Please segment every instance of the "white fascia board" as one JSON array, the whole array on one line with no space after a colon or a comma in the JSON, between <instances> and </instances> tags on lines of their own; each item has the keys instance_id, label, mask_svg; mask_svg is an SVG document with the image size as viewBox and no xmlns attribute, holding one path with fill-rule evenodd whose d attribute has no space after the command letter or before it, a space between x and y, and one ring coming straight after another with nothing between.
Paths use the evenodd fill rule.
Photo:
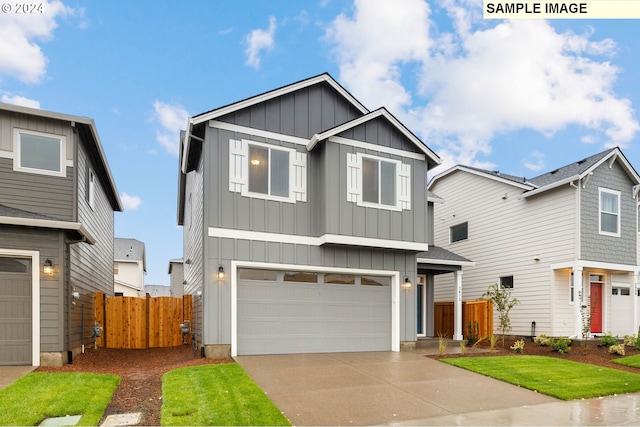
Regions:
<instances>
[{"instance_id":1,"label":"white fascia board","mask_svg":"<svg viewBox=\"0 0 640 427\"><path fill-rule=\"evenodd\" d=\"M427 251L429 246L427 243L409 242L394 240L326 234L318 237L262 232L255 232L253 231L208 227L208 237L214 237L245 240L264 241L279 243L300 244L312 246L321 246L325 244L333 244L399 249L415 251Z\"/></svg>"},{"instance_id":2,"label":"white fascia board","mask_svg":"<svg viewBox=\"0 0 640 427\"><path fill-rule=\"evenodd\" d=\"M370 143L359 141L337 136L331 136L328 141L343 145L347 145L368 150L376 151L402 157L425 161L426 157L424 154L406 151L402 150Z\"/></svg>"},{"instance_id":3,"label":"white fascia board","mask_svg":"<svg viewBox=\"0 0 640 427\"><path fill-rule=\"evenodd\" d=\"M550 267L551 270L557 270L571 268L592 269L616 271L633 272L637 274L640 272L640 266L623 264L612 263L583 260L576 260L572 261L569 261L551 264Z\"/></svg>"},{"instance_id":4,"label":"white fascia board","mask_svg":"<svg viewBox=\"0 0 640 427\"><path fill-rule=\"evenodd\" d=\"M190 150L190 136L192 131L193 125L193 119L190 117L188 117L184 140L181 155L181 165L180 165L182 173L187 173L186 170L189 152Z\"/></svg>"},{"instance_id":5,"label":"white fascia board","mask_svg":"<svg viewBox=\"0 0 640 427\"><path fill-rule=\"evenodd\" d=\"M321 74L321 75L279 88L232 104L203 114L193 119L193 124L199 124L222 116L257 104L313 85L323 82L327 82L356 108L363 114L367 114L370 111L358 101L332 78L327 74Z\"/></svg>"},{"instance_id":6,"label":"white fascia board","mask_svg":"<svg viewBox=\"0 0 640 427\"><path fill-rule=\"evenodd\" d=\"M272 132L224 122L213 120L209 120L209 126L213 128L246 134L251 136L255 136L297 144L306 146L309 141L308 139Z\"/></svg>"},{"instance_id":7,"label":"white fascia board","mask_svg":"<svg viewBox=\"0 0 640 427\"><path fill-rule=\"evenodd\" d=\"M82 235L89 244L94 244L98 241L86 228L83 224L79 223L62 221L38 219L14 217L0 216L0 224L43 228L54 229L58 229L76 231Z\"/></svg>"},{"instance_id":8,"label":"white fascia board","mask_svg":"<svg viewBox=\"0 0 640 427\"><path fill-rule=\"evenodd\" d=\"M466 167L462 165L456 165L443 172L436 175L431 179L427 186L427 189L430 190L432 186L435 182L456 171L462 171L479 176L490 179L519 188L526 190L531 190L536 188L536 186L530 183L520 183L498 176L488 173Z\"/></svg>"},{"instance_id":9,"label":"white fascia board","mask_svg":"<svg viewBox=\"0 0 640 427\"><path fill-rule=\"evenodd\" d=\"M619 148L618 147L598 162L593 165L580 176L581 178L589 174L602 164L607 161L611 161L611 166L615 160L620 160L623 166L626 170L629 175L633 178L636 184L640 184L640 177L637 173L633 167L628 161Z\"/></svg>"},{"instance_id":10,"label":"white fascia board","mask_svg":"<svg viewBox=\"0 0 640 427\"><path fill-rule=\"evenodd\" d=\"M427 202L435 203L439 203L444 204L446 201L443 199L439 197L431 197L427 196Z\"/></svg>"},{"instance_id":11,"label":"white fascia board","mask_svg":"<svg viewBox=\"0 0 640 427\"><path fill-rule=\"evenodd\" d=\"M559 187L581 179L585 174L581 175L575 175L565 179L546 186L540 187L522 194L517 198L524 199L537 194Z\"/></svg>"},{"instance_id":12,"label":"white fascia board","mask_svg":"<svg viewBox=\"0 0 640 427\"><path fill-rule=\"evenodd\" d=\"M377 110L321 133L313 136L307 146L307 150L311 151L317 143L325 139L335 136L340 133L382 116L386 118L390 122L402 133L421 151L435 163L439 165L443 162L439 157L401 123L383 107Z\"/></svg>"},{"instance_id":13,"label":"white fascia board","mask_svg":"<svg viewBox=\"0 0 640 427\"><path fill-rule=\"evenodd\" d=\"M417 264L432 264L447 265L458 266L469 267L477 265L472 261L465 261L443 260L433 259L421 258L417 258Z\"/></svg>"}]
</instances>

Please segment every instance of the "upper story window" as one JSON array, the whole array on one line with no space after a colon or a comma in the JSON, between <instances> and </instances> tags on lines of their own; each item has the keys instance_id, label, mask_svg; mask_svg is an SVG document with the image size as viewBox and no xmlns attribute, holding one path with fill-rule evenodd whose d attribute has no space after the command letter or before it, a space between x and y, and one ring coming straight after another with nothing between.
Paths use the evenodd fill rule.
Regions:
<instances>
[{"instance_id":1,"label":"upper story window","mask_svg":"<svg viewBox=\"0 0 640 427\"><path fill-rule=\"evenodd\" d=\"M463 223L459 224L450 227L450 241L451 243L468 239L468 221Z\"/></svg>"},{"instance_id":2,"label":"upper story window","mask_svg":"<svg viewBox=\"0 0 640 427\"><path fill-rule=\"evenodd\" d=\"M603 188L599 188L599 230L600 234L619 237L620 235L620 192Z\"/></svg>"},{"instance_id":3,"label":"upper story window","mask_svg":"<svg viewBox=\"0 0 640 427\"><path fill-rule=\"evenodd\" d=\"M63 177L66 176L66 167L65 163L66 151L66 139L64 136L19 129L14 129L14 170L25 172Z\"/></svg>"},{"instance_id":4,"label":"upper story window","mask_svg":"<svg viewBox=\"0 0 640 427\"><path fill-rule=\"evenodd\" d=\"M230 140L229 175L229 191L240 193L244 196L295 203L297 201L306 201L306 154L298 152L294 149L266 144L242 139L244 140Z\"/></svg>"},{"instance_id":5,"label":"upper story window","mask_svg":"<svg viewBox=\"0 0 640 427\"><path fill-rule=\"evenodd\" d=\"M347 200L362 206L399 211L411 209L411 182L410 165L395 160L358 153L347 153Z\"/></svg>"},{"instance_id":6,"label":"upper story window","mask_svg":"<svg viewBox=\"0 0 640 427\"><path fill-rule=\"evenodd\" d=\"M87 178L87 191L86 198L87 202L92 209L95 209L95 203L96 183L96 179L95 174L92 169L89 168Z\"/></svg>"}]
</instances>

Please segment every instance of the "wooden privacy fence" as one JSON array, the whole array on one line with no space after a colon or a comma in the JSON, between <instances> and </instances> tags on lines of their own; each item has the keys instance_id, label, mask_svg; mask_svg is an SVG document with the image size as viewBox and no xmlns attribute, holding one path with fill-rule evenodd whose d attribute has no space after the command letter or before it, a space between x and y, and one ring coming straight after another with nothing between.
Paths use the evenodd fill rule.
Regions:
<instances>
[{"instance_id":1,"label":"wooden privacy fence","mask_svg":"<svg viewBox=\"0 0 640 427\"><path fill-rule=\"evenodd\" d=\"M485 300L477 300L473 301L467 301L462 303L462 334L466 338L475 333L476 337L489 337L493 332L493 309L491 301ZM436 302L434 305L434 330L435 336L452 337L454 328L454 302Z\"/></svg>"},{"instance_id":2,"label":"wooden privacy fence","mask_svg":"<svg viewBox=\"0 0 640 427\"><path fill-rule=\"evenodd\" d=\"M190 325L192 317L192 295L185 295L181 297L130 297L106 297L104 293L95 293L94 316L96 321L103 329L101 336L97 340L96 345L100 347L112 348L141 349L177 346L182 345L183 341L182 330L180 326L186 319Z\"/></svg>"}]
</instances>

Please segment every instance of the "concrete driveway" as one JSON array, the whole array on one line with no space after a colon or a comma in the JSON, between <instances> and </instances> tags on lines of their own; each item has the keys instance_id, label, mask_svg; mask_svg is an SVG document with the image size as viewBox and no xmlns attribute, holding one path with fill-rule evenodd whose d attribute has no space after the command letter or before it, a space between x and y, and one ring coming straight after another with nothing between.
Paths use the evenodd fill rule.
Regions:
<instances>
[{"instance_id":1,"label":"concrete driveway","mask_svg":"<svg viewBox=\"0 0 640 427\"><path fill-rule=\"evenodd\" d=\"M459 424L458 414L477 413L535 405L558 404L556 399L450 366L426 357L419 351L400 352L341 353L261 356L239 356L236 360L284 413L294 425L339 425L426 424ZM528 419L512 419L505 424L528 424ZM494 419L488 424L499 425L498 419ZM540 425L548 425L550 419L546 413L546 421Z\"/></svg>"}]
</instances>

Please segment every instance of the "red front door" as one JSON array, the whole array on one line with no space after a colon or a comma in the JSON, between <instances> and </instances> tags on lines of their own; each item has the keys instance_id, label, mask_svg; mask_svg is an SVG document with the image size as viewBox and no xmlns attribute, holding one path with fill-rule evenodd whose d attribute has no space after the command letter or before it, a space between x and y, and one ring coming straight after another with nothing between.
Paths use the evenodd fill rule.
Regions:
<instances>
[{"instance_id":1,"label":"red front door","mask_svg":"<svg viewBox=\"0 0 640 427\"><path fill-rule=\"evenodd\" d=\"M602 333L602 283L590 283L590 289L591 295L590 300L591 332L594 333Z\"/></svg>"}]
</instances>

